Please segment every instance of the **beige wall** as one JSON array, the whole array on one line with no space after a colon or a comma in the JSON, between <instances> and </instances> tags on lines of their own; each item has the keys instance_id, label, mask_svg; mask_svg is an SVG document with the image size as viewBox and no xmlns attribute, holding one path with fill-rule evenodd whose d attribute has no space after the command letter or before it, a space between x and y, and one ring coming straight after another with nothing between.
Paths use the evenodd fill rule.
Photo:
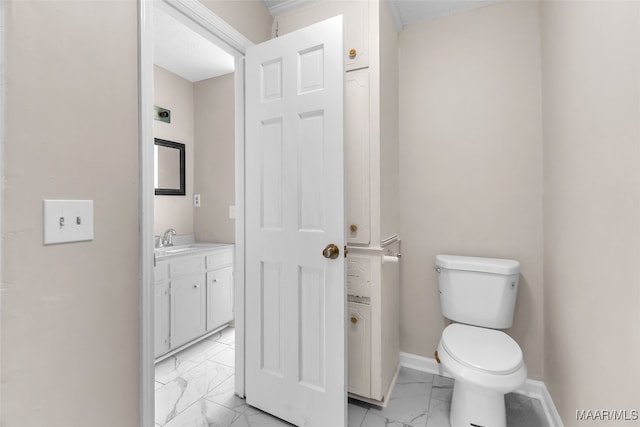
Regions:
<instances>
[{"instance_id":1,"label":"beige wall","mask_svg":"<svg viewBox=\"0 0 640 427\"><path fill-rule=\"evenodd\" d=\"M399 214L398 191L399 166L398 159L398 83L398 36L393 19L389 10L389 4L383 3L380 6L380 115L380 161L381 165L380 200L381 240L399 234Z\"/></svg>"},{"instance_id":2,"label":"beige wall","mask_svg":"<svg viewBox=\"0 0 640 427\"><path fill-rule=\"evenodd\" d=\"M7 91L2 240L1 420L3 427L114 427L133 427L138 425L139 344L138 221L137 26L135 2L59 2L19 0L7 2L6 85ZM43 246L42 199L94 199L95 238L89 242Z\"/></svg>"},{"instance_id":3,"label":"beige wall","mask_svg":"<svg viewBox=\"0 0 640 427\"><path fill-rule=\"evenodd\" d=\"M542 189L542 160L539 14L537 2L509 2L405 27L399 39L400 83L399 96L400 114L400 211L403 252L401 297L401 350L431 357L446 323L441 314L436 276L432 267L437 253L512 258L521 261L521 278L514 325L508 332L522 346L530 378L543 379L543 374Z\"/></svg>"},{"instance_id":4,"label":"beige wall","mask_svg":"<svg viewBox=\"0 0 640 427\"><path fill-rule=\"evenodd\" d=\"M195 192L201 194L201 208L194 208L194 226L197 241L235 243L235 221L229 218L229 206L235 204L235 130L234 73L194 83L195 169Z\"/></svg>"},{"instance_id":5,"label":"beige wall","mask_svg":"<svg viewBox=\"0 0 640 427\"><path fill-rule=\"evenodd\" d=\"M138 243L139 229L138 192L137 7L135 1L81 2L20 0L7 2L6 36L6 126L5 130L2 235L2 295L0 347L1 426L6 427L134 427L139 425L139 272ZM46 198L94 199L95 238L92 242L42 246L42 200ZM217 2L217 13L224 19L235 15L240 29L256 41L268 38L272 20L261 2ZM244 21L240 22L237 10L245 10Z\"/></svg>"},{"instance_id":6,"label":"beige wall","mask_svg":"<svg viewBox=\"0 0 640 427\"><path fill-rule=\"evenodd\" d=\"M542 6L545 197L544 207L545 271L544 307L545 323L545 381L566 426L597 424L576 422L576 409L640 409L640 199L640 2L595 2L544 2ZM618 425L626 423L598 421L597 425Z\"/></svg>"},{"instance_id":7,"label":"beige wall","mask_svg":"<svg viewBox=\"0 0 640 427\"><path fill-rule=\"evenodd\" d=\"M206 6L230 25L254 43L259 43L267 40L271 38L271 28L273 20L265 4L262 0L199 0Z\"/></svg>"},{"instance_id":8,"label":"beige wall","mask_svg":"<svg viewBox=\"0 0 640 427\"><path fill-rule=\"evenodd\" d=\"M171 110L171 123L166 123L154 119L154 137L185 144L185 178L186 196L175 196L159 195L154 197L154 234L161 236L168 228L174 228L178 234L189 234L194 233L194 209L193 205L194 183L194 92L193 83L161 67L154 66L154 105Z\"/></svg>"}]
</instances>

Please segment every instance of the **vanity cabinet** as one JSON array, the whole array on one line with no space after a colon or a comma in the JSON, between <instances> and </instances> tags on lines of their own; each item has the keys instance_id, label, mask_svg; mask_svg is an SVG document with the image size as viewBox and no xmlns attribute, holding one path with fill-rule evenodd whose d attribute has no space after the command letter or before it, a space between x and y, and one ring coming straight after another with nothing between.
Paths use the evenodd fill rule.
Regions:
<instances>
[{"instance_id":1,"label":"vanity cabinet","mask_svg":"<svg viewBox=\"0 0 640 427\"><path fill-rule=\"evenodd\" d=\"M170 307L171 331L170 338L172 347L180 346L204 334L206 330L206 296L205 279L204 274L199 274L194 276L180 279L172 280L170 284Z\"/></svg>"},{"instance_id":2,"label":"vanity cabinet","mask_svg":"<svg viewBox=\"0 0 640 427\"><path fill-rule=\"evenodd\" d=\"M227 267L207 273L207 330L213 330L220 326L233 320L233 289L232 285L233 281L232 268Z\"/></svg>"},{"instance_id":3,"label":"vanity cabinet","mask_svg":"<svg viewBox=\"0 0 640 427\"><path fill-rule=\"evenodd\" d=\"M154 298L154 340L155 344L154 349L154 353L156 357L169 351L169 286L166 273L167 267L167 262L158 262L155 269Z\"/></svg>"},{"instance_id":4,"label":"vanity cabinet","mask_svg":"<svg viewBox=\"0 0 640 427\"><path fill-rule=\"evenodd\" d=\"M351 397L383 406L391 393L399 367L399 264L396 257L399 253L398 218L398 82L397 31L387 4L377 0L357 1L326 1L307 3L274 17L272 36L276 37L337 15L343 15L345 70L345 142L346 234L349 253L347 257L348 339L348 389Z\"/></svg>"},{"instance_id":5,"label":"vanity cabinet","mask_svg":"<svg viewBox=\"0 0 640 427\"><path fill-rule=\"evenodd\" d=\"M170 256L155 263L155 357L158 358L199 339L233 320L233 245L221 245L216 249L196 251L192 254L184 254L177 256Z\"/></svg>"}]
</instances>

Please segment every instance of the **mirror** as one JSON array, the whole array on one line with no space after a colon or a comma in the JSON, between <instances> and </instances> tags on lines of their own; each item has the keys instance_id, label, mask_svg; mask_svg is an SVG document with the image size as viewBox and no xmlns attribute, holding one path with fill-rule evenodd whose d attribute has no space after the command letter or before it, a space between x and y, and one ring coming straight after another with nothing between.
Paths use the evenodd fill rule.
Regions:
<instances>
[{"instance_id":1,"label":"mirror","mask_svg":"<svg viewBox=\"0 0 640 427\"><path fill-rule=\"evenodd\" d=\"M155 160L154 178L155 186L155 195L185 195L185 144L155 138L154 154Z\"/></svg>"}]
</instances>

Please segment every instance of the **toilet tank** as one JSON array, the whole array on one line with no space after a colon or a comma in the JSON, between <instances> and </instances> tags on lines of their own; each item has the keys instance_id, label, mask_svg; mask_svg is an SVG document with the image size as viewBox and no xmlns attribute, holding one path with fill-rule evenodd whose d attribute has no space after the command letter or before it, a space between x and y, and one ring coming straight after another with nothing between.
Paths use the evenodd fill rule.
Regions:
<instances>
[{"instance_id":1,"label":"toilet tank","mask_svg":"<svg viewBox=\"0 0 640 427\"><path fill-rule=\"evenodd\" d=\"M512 326L519 279L520 265L518 261L506 259L486 258L449 255L436 255L435 268L438 273L438 282L442 314L447 318L456 322L495 329L506 329Z\"/></svg>"}]
</instances>

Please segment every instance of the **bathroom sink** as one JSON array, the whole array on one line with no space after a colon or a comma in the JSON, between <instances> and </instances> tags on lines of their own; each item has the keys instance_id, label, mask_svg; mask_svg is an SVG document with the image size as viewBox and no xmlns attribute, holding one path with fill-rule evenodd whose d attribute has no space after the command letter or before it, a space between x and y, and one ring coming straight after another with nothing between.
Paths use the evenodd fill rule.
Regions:
<instances>
[{"instance_id":1,"label":"bathroom sink","mask_svg":"<svg viewBox=\"0 0 640 427\"><path fill-rule=\"evenodd\" d=\"M224 246L226 244L212 243L192 243L190 244L157 248L155 250L157 257L162 257L185 254L193 253L204 250L208 250L213 249L220 246Z\"/></svg>"},{"instance_id":2,"label":"bathroom sink","mask_svg":"<svg viewBox=\"0 0 640 427\"><path fill-rule=\"evenodd\" d=\"M161 252L167 253L165 254L172 254L190 251L192 251L197 248L195 248L190 246L186 247L180 247L169 249L165 249Z\"/></svg>"}]
</instances>

